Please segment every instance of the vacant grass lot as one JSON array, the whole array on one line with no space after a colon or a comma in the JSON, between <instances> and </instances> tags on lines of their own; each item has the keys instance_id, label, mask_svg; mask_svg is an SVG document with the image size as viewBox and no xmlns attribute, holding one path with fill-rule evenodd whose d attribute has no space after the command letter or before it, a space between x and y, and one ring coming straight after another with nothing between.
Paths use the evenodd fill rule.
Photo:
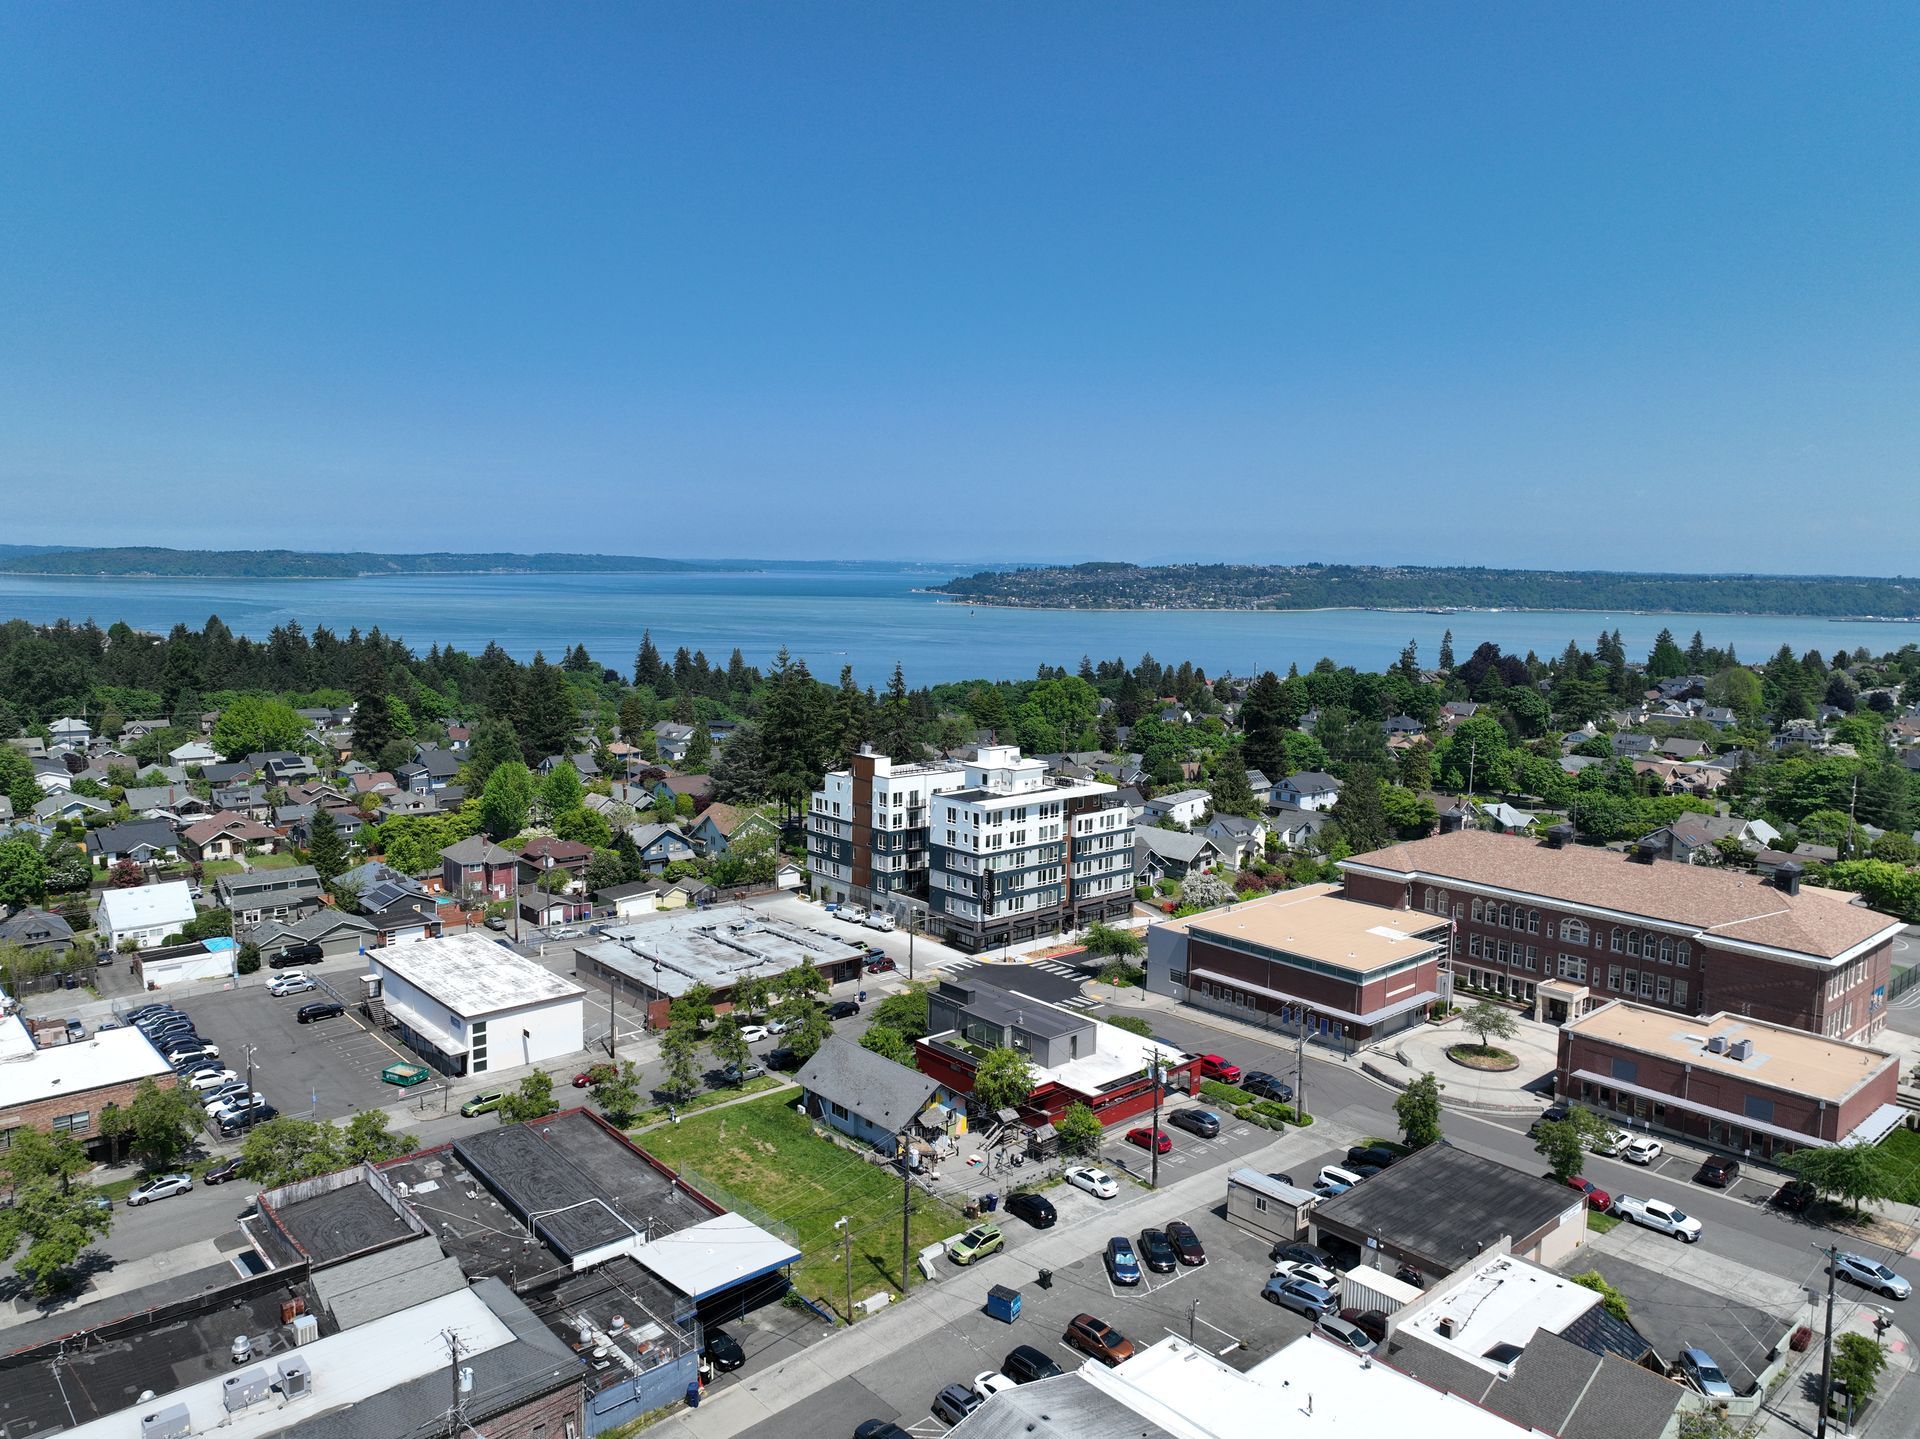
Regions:
<instances>
[{"instance_id":1,"label":"vacant grass lot","mask_svg":"<svg viewBox=\"0 0 1920 1439\"><path fill-rule=\"evenodd\" d=\"M1900 1202L1920 1205L1920 1131L1899 1128L1892 1131L1881 1143L1890 1161L1890 1166L1900 1178L1901 1185L1895 1197Z\"/></svg>"},{"instance_id":2,"label":"vacant grass lot","mask_svg":"<svg viewBox=\"0 0 1920 1439\"><path fill-rule=\"evenodd\" d=\"M901 1184L896 1170L876 1165L813 1135L811 1123L793 1110L793 1092L731 1106L647 1131L638 1142L665 1162L709 1180L726 1193L712 1196L722 1202L733 1195L789 1228L804 1256L793 1281L806 1294L845 1309L846 1275L835 1220L848 1215L854 1233L853 1290L856 1300L883 1288L898 1289L901 1242ZM913 1251L962 1231L967 1223L956 1209L914 1188L911 1239Z\"/></svg>"}]
</instances>

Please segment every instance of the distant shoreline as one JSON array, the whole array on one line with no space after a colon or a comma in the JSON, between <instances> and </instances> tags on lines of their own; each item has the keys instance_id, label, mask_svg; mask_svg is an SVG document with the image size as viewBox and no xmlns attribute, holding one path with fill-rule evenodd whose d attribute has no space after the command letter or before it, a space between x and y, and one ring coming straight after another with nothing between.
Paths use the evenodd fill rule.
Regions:
<instances>
[{"instance_id":1,"label":"distant shoreline","mask_svg":"<svg viewBox=\"0 0 1920 1439\"><path fill-rule=\"evenodd\" d=\"M1762 619L1781 618L1816 620L1839 624L1870 623L1895 624L1920 624L1920 616L1829 616L1809 611L1726 611L1630 608L1602 609L1564 607L1455 605L1440 613L1425 608L1348 605L1293 606L1059 605L1016 603L992 599L962 599L939 590L916 590L937 597L936 603L969 607L1066 614L1083 613L1122 614L1288 614L1337 613L1396 614L1432 618L1448 618L1497 614L1524 614L1625 615L1651 617L1666 615Z\"/></svg>"}]
</instances>

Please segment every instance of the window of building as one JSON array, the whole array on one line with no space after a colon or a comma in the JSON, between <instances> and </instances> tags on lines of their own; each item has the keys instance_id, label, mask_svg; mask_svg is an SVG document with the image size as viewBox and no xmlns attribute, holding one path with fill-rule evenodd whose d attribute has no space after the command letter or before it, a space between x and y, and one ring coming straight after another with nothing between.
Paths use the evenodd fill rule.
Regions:
<instances>
[{"instance_id":1,"label":"window of building","mask_svg":"<svg viewBox=\"0 0 1920 1439\"><path fill-rule=\"evenodd\" d=\"M1257 1212L1266 1212L1268 1205L1267 1199L1264 1196L1254 1195L1254 1206Z\"/></svg>"},{"instance_id":2,"label":"window of building","mask_svg":"<svg viewBox=\"0 0 1920 1439\"><path fill-rule=\"evenodd\" d=\"M1479 958L1481 954L1481 937L1477 934L1471 934L1468 941L1468 952L1470 957Z\"/></svg>"},{"instance_id":3,"label":"window of building","mask_svg":"<svg viewBox=\"0 0 1920 1439\"><path fill-rule=\"evenodd\" d=\"M1611 1061L1611 1077L1616 1081L1627 1084L1637 1083L1637 1061L1626 1058L1615 1057Z\"/></svg>"},{"instance_id":4,"label":"window of building","mask_svg":"<svg viewBox=\"0 0 1920 1439\"><path fill-rule=\"evenodd\" d=\"M1624 952L1624 942L1623 931L1620 927L1616 926L1611 929L1610 944L1612 952L1619 953Z\"/></svg>"},{"instance_id":5,"label":"window of building","mask_svg":"<svg viewBox=\"0 0 1920 1439\"><path fill-rule=\"evenodd\" d=\"M1760 1096L1748 1095L1743 1097L1743 1113L1746 1118L1762 1123L1771 1124L1774 1119L1774 1101Z\"/></svg>"},{"instance_id":6,"label":"window of building","mask_svg":"<svg viewBox=\"0 0 1920 1439\"><path fill-rule=\"evenodd\" d=\"M1669 1003L1671 999L1671 981L1669 976L1661 975L1657 979L1657 1000L1662 1003Z\"/></svg>"},{"instance_id":7,"label":"window of building","mask_svg":"<svg viewBox=\"0 0 1920 1439\"><path fill-rule=\"evenodd\" d=\"M1637 958L1641 956L1641 937L1638 931L1629 930L1627 934L1626 942L1628 955Z\"/></svg>"},{"instance_id":8,"label":"window of building","mask_svg":"<svg viewBox=\"0 0 1920 1439\"><path fill-rule=\"evenodd\" d=\"M51 1122L51 1128L53 1133L78 1134L84 1132L90 1127L90 1112L83 1111L71 1114L55 1116Z\"/></svg>"},{"instance_id":9,"label":"window of building","mask_svg":"<svg viewBox=\"0 0 1920 1439\"><path fill-rule=\"evenodd\" d=\"M1619 965L1611 965L1608 967L1607 988L1613 992L1621 992L1621 970Z\"/></svg>"},{"instance_id":10,"label":"window of building","mask_svg":"<svg viewBox=\"0 0 1920 1439\"><path fill-rule=\"evenodd\" d=\"M1473 921L1478 922L1482 920L1483 901L1478 897L1471 899L1471 917Z\"/></svg>"},{"instance_id":11,"label":"window of building","mask_svg":"<svg viewBox=\"0 0 1920 1439\"><path fill-rule=\"evenodd\" d=\"M1589 938L1588 926L1581 920L1568 918L1561 921L1561 938L1569 943L1583 946L1587 945Z\"/></svg>"},{"instance_id":12,"label":"window of building","mask_svg":"<svg viewBox=\"0 0 1920 1439\"><path fill-rule=\"evenodd\" d=\"M1676 1006L1684 1008L1687 1004L1688 996L1688 986L1687 981L1676 979L1673 986L1673 1002Z\"/></svg>"},{"instance_id":13,"label":"window of building","mask_svg":"<svg viewBox=\"0 0 1920 1439\"><path fill-rule=\"evenodd\" d=\"M1558 960L1560 977L1584 983L1586 977L1586 962L1583 957L1565 954L1561 954Z\"/></svg>"},{"instance_id":14,"label":"window of building","mask_svg":"<svg viewBox=\"0 0 1920 1439\"><path fill-rule=\"evenodd\" d=\"M1629 970L1624 973L1624 993L1629 997L1638 997L1640 976L1637 971Z\"/></svg>"},{"instance_id":15,"label":"window of building","mask_svg":"<svg viewBox=\"0 0 1920 1439\"><path fill-rule=\"evenodd\" d=\"M831 1108L833 1115L837 1118L846 1119L850 1117L848 1109L839 1103L832 1103Z\"/></svg>"},{"instance_id":16,"label":"window of building","mask_svg":"<svg viewBox=\"0 0 1920 1439\"><path fill-rule=\"evenodd\" d=\"M1667 936L1662 936L1659 941L1659 959L1662 964L1672 964L1673 945L1671 938Z\"/></svg>"},{"instance_id":17,"label":"window of building","mask_svg":"<svg viewBox=\"0 0 1920 1439\"><path fill-rule=\"evenodd\" d=\"M1528 945L1525 950L1525 968L1529 971L1535 970L1537 965L1537 950L1536 946Z\"/></svg>"},{"instance_id":18,"label":"window of building","mask_svg":"<svg viewBox=\"0 0 1920 1439\"><path fill-rule=\"evenodd\" d=\"M1527 923L1526 927L1528 932L1537 934L1540 928L1541 916L1537 909L1529 909L1527 917Z\"/></svg>"},{"instance_id":19,"label":"window of building","mask_svg":"<svg viewBox=\"0 0 1920 1439\"><path fill-rule=\"evenodd\" d=\"M1690 945L1686 940L1677 941L1675 949L1675 964L1681 967L1687 967L1690 962Z\"/></svg>"}]
</instances>

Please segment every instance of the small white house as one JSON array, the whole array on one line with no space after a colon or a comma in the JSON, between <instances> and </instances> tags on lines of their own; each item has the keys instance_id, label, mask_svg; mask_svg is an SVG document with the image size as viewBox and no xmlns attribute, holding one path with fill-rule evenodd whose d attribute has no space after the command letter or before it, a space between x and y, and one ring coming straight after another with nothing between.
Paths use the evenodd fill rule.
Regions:
<instances>
[{"instance_id":1,"label":"small white house","mask_svg":"<svg viewBox=\"0 0 1920 1439\"><path fill-rule=\"evenodd\" d=\"M115 951L129 938L141 949L157 948L168 934L177 932L195 918L196 911L187 881L177 881L104 891L94 917L102 946Z\"/></svg>"},{"instance_id":2,"label":"small white house","mask_svg":"<svg viewBox=\"0 0 1920 1439\"><path fill-rule=\"evenodd\" d=\"M175 985L205 980L222 981L235 977L238 948L233 938L217 936L200 942L170 946L140 956L134 961L144 988L163 988Z\"/></svg>"},{"instance_id":3,"label":"small white house","mask_svg":"<svg viewBox=\"0 0 1920 1439\"><path fill-rule=\"evenodd\" d=\"M1187 789L1155 797L1145 802L1143 813L1148 823L1157 823L1164 818L1189 828L1198 823L1211 805L1211 795L1205 790Z\"/></svg>"},{"instance_id":4,"label":"small white house","mask_svg":"<svg viewBox=\"0 0 1920 1439\"><path fill-rule=\"evenodd\" d=\"M1324 811L1331 810L1338 802L1342 782L1333 776L1320 772L1300 772L1287 777L1274 787L1272 797L1274 802L1311 810Z\"/></svg>"},{"instance_id":5,"label":"small white house","mask_svg":"<svg viewBox=\"0 0 1920 1439\"><path fill-rule=\"evenodd\" d=\"M402 1040L442 1073L475 1075L545 1063L584 1049L584 989L536 963L481 937L463 932L373 951L368 954L367 999L398 1024Z\"/></svg>"},{"instance_id":6,"label":"small white house","mask_svg":"<svg viewBox=\"0 0 1920 1439\"><path fill-rule=\"evenodd\" d=\"M184 766L196 765L201 766L220 762L220 756L212 746L202 741L190 741L175 748L169 752L169 758L173 764Z\"/></svg>"}]
</instances>

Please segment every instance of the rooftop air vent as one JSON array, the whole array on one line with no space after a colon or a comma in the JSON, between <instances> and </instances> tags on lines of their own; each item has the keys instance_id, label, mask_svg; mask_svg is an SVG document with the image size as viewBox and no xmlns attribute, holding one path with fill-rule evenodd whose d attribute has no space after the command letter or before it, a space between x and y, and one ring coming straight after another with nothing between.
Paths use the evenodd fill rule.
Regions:
<instances>
[{"instance_id":1,"label":"rooftop air vent","mask_svg":"<svg viewBox=\"0 0 1920 1439\"><path fill-rule=\"evenodd\" d=\"M1721 1054L1726 1052L1727 1042L1725 1035L1713 1035L1706 1041L1706 1049L1708 1053Z\"/></svg>"}]
</instances>

